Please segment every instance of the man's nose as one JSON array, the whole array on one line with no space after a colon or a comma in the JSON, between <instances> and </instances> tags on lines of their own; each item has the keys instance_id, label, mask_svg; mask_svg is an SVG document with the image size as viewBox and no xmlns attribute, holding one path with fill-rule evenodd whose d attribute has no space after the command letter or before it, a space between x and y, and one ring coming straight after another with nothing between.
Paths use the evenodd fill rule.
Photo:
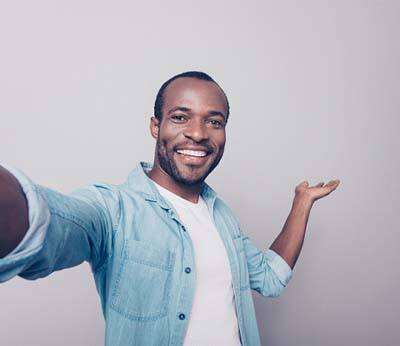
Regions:
<instances>
[{"instance_id":1,"label":"man's nose","mask_svg":"<svg viewBox=\"0 0 400 346\"><path fill-rule=\"evenodd\" d=\"M197 142L200 142L205 139L208 139L208 133L206 125L203 121L193 120L192 120L189 125L185 128L184 134L187 138L188 137Z\"/></svg>"}]
</instances>

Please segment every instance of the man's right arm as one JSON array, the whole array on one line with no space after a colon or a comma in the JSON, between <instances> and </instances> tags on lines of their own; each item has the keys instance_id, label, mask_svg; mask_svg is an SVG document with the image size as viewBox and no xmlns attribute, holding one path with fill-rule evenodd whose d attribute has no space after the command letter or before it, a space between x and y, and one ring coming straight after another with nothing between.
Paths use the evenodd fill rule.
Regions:
<instances>
[{"instance_id":1,"label":"man's right arm","mask_svg":"<svg viewBox=\"0 0 400 346\"><path fill-rule=\"evenodd\" d=\"M0 166L0 258L1 258L12 252L23 239L29 227L28 208L26 197L20 185L15 177L8 171L4 167Z\"/></svg>"},{"instance_id":2,"label":"man's right arm","mask_svg":"<svg viewBox=\"0 0 400 346\"><path fill-rule=\"evenodd\" d=\"M47 276L55 271L75 266L85 261L89 262L94 273L100 270L109 258L112 251L112 241L115 231L118 227L120 210L119 188L106 184L95 184L77 190L67 195L34 183L31 179L18 170L7 165L2 167L0 215L1 222L0 235L0 246L2 253L0 257L0 282L6 281L17 275L23 278L31 280Z\"/></svg>"}]
</instances>

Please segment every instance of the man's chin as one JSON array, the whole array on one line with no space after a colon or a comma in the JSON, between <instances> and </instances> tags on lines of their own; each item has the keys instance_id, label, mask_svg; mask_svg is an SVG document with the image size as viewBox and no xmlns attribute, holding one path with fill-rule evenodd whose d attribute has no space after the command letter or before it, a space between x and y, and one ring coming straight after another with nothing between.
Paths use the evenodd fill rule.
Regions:
<instances>
[{"instance_id":1,"label":"man's chin","mask_svg":"<svg viewBox=\"0 0 400 346\"><path fill-rule=\"evenodd\" d=\"M178 174L180 175L174 179L185 185L190 186L196 185L201 183L205 180L206 176L205 175L195 176L190 176L182 174Z\"/></svg>"},{"instance_id":2,"label":"man's chin","mask_svg":"<svg viewBox=\"0 0 400 346\"><path fill-rule=\"evenodd\" d=\"M179 177L175 177L175 179L187 185L194 185L202 183L207 177L216 167L220 160L216 160L211 157L204 165L191 165L186 163L180 162L180 160L175 159L173 160L175 168L175 171Z\"/></svg>"},{"instance_id":3,"label":"man's chin","mask_svg":"<svg viewBox=\"0 0 400 346\"><path fill-rule=\"evenodd\" d=\"M178 176L173 177L181 183L190 186L202 183L208 175L207 170L203 172L200 168L194 167L193 166L193 171L189 169L189 173L186 166L183 169L178 166L176 166L178 171ZM198 171L202 171L202 172L196 172Z\"/></svg>"}]
</instances>

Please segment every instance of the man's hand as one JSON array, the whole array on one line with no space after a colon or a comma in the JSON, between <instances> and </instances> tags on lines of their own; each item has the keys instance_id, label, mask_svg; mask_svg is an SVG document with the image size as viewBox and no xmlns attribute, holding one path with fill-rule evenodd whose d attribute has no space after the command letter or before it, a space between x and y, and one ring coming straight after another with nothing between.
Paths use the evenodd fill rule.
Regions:
<instances>
[{"instance_id":1,"label":"man's hand","mask_svg":"<svg viewBox=\"0 0 400 346\"><path fill-rule=\"evenodd\" d=\"M338 187L340 180L336 179L337 180L332 180L325 184L321 182L313 186L309 186L308 182L304 181L295 187L295 198L304 198L312 203L319 199L328 195Z\"/></svg>"}]
</instances>

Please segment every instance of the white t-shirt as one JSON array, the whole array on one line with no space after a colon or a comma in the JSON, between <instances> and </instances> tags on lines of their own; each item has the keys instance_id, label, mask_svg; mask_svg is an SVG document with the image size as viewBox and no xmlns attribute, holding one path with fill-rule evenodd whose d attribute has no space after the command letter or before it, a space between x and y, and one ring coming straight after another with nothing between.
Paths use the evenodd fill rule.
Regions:
<instances>
[{"instance_id":1,"label":"white t-shirt","mask_svg":"<svg viewBox=\"0 0 400 346\"><path fill-rule=\"evenodd\" d=\"M187 331L184 342L185 346L221 345L228 346L241 346L235 305L231 274L229 262L225 247L215 226L205 202L200 195L197 203L193 203L177 195L155 183L161 195L169 201L174 207L185 227L193 243L195 260L195 289L193 303L189 318Z\"/></svg>"}]
</instances>

